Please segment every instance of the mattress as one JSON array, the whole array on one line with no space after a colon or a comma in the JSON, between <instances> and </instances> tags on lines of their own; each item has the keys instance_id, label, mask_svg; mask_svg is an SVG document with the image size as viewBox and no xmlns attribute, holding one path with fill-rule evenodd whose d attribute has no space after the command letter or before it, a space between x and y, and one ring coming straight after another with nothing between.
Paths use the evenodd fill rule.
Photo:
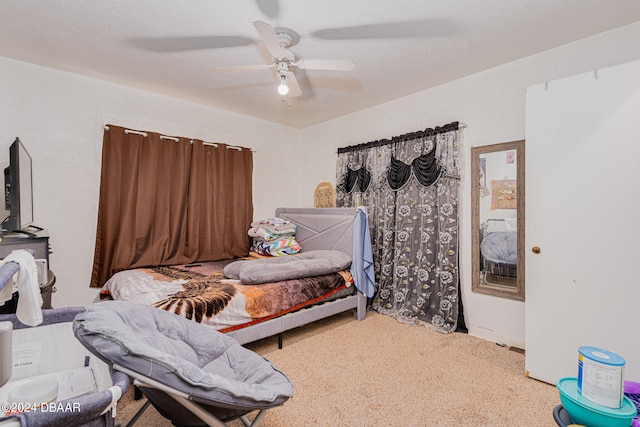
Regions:
<instances>
[{"instance_id":1,"label":"mattress","mask_svg":"<svg viewBox=\"0 0 640 427\"><path fill-rule=\"evenodd\" d=\"M223 274L223 269L231 260L224 261L204 262L195 264L133 269L116 273L105 284L102 294L113 299L136 302L157 307L206 325L222 332L228 332L268 320L308 306L354 294L350 272L344 271L317 276L253 285L245 285L238 280L226 279Z\"/></svg>"}]
</instances>

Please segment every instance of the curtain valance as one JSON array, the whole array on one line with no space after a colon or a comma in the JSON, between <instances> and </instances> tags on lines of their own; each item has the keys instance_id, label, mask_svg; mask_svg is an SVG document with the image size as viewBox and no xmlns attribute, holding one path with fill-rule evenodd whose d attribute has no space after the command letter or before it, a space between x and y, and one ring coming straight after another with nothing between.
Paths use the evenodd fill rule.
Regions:
<instances>
[{"instance_id":1,"label":"curtain valance","mask_svg":"<svg viewBox=\"0 0 640 427\"><path fill-rule=\"evenodd\" d=\"M444 133L458 130L459 126L459 122L453 122L449 124L432 128L426 128L425 130L408 133L399 136L395 136L389 139L383 139L345 147L338 148L338 154L362 150L364 149L382 146L400 142L413 140L423 138L428 138L441 133Z\"/></svg>"}]
</instances>

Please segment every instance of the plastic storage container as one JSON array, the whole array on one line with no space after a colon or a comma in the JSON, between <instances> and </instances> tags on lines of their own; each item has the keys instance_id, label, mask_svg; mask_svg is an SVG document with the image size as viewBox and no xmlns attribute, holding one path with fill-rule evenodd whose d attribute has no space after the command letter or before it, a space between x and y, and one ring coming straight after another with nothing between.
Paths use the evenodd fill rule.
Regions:
<instances>
[{"instance_id":1,"label":"plastic storage container","mask_svg":"<svg viewBox=\"0 0 640 427\"><path fill-rule=\"evenodd\" d=\"M577 387L578 379L571 377L560 378L556 384L562 405L571 418L574 423L581 424L587 426L612 427L629 427L637 413L636 407L630 399L624 396L622 400L622 406L619 408L610 408L593 402L578 393Z\"/></svg>"}]
</instances>

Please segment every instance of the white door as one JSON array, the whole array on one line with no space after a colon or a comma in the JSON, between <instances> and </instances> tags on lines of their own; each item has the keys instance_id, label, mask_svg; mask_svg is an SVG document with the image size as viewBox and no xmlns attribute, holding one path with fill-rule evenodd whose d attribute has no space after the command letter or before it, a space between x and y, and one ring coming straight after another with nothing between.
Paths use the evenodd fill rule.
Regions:
<instances>
[{"instance_id":1,"label":"white door","mask_svg":"<svg viewBox=\"0 0 640 427\"><path fill-rule=\"evenodd\" d=\"M560 377L577 376L578 347L585 345L599 347L621 355L626 361L625 379L640 381L640 274L640 60L534 86L527 88L526 113L526 290L525 315L526 370L531 377L554 384ZM541 249L539 254L532 253L533 246Z\"/></svg>"}]
</instances>

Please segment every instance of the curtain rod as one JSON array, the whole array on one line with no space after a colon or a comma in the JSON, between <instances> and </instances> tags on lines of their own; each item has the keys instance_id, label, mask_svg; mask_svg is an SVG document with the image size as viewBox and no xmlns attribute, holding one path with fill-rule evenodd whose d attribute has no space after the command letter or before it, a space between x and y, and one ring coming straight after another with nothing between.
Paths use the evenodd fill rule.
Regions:
<instances>
[{"instance_id":1,"label":"curtain rod","mask_svg":"<svg viewBox=\"0 0 640 427\"><path fill-rule=\"evenodd\" d=\"M123 131L127 134L135 134L143 136L143 137L147 137L149 135L145 132L139 131L136 130L126 129ZM180 142L180 138L176 137L168 136L160 134L160 139L171 140L176 142ZM226 148L235 150L242 151L243 147L227 145ZM220 144L205 142L203 140L203 145L210 146L217 148ZM106 125L102 127L108 132L110 126ZM257 151L249 148L250 151L257 153ZM193 143L193 139L191 139L189 143Z\"/></svg>"},{"instance_id":2,"label":"curtain rod","mask_svg":"<svg viewBox=\"0 0 640 427\"><path fill-rule=\"evenodd\" d=\"M215 148L216 148L220 145L218 143L214 143L208 142L203 141L203 145L207 146L211 146ZM242 148L244 147L236 146L226 145L226 148L229 149L234 149L240 151L242 151ZM256 152L257 151L251 150L252 152ZM193 140L190 141L193 143Z\"/></svg>"},{"instance_id":3,"label":"curtain rod","mask_svg":"<svg viewBox=\"0 0 640 427\"><path fill-rule=\"evenodd\" d=\"M137 134L142 136L147 137L147 133L144 132L127 129L126 128L124 132L127 134Z\"/></svg>"},{"instance_id":4,"label":"curtain rod","mask_svg":"<svg viewBox=\"0 0 640 427\"><path fill-rule=\"evenodd\" d=\"M457 130L460 128L464 128L468 126L465 123L453 122L445 125L433 128L428 128L422 131L418 131L397 136L395 136L390 139L383 139L360 144L338 148L337 154L361 150L362 149L387 145L399 142L425 137Z\"/></svg>"}]
</instances>

